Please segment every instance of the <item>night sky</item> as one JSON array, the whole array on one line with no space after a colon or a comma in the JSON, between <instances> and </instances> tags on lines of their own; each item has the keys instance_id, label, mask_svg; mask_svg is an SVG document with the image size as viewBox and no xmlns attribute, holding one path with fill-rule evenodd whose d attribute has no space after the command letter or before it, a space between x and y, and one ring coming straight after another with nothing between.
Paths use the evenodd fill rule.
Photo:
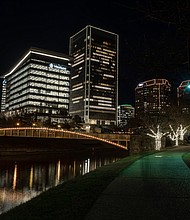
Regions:
<instances>
[{"instance_id":1,"label":"night sky","mask_svg":"<svg viewBox=\"0 0 190 220\"><path fill-rule=\"evenodd\" d=\"M119 70L119 104L128 103L134 105L134 90L138 83L147 80L154 78L165 78L169 80L175 95L176 88L182 81L190 78L189 69L189 48L190 42L189 38L190 30L190 1L186 0L182 1L138 0L140 1L130 0L98 0L94 1L76 0L75 1L53 0L26 1L22 0L7 0L0 3L0 16L1 38L0 45L0 75L4 74L11 69L20 58L31 46L63 53L68 54L69 37L76 33L87 25L92 25L118 34L120 39Z\"/></svg>"}]
</instances>

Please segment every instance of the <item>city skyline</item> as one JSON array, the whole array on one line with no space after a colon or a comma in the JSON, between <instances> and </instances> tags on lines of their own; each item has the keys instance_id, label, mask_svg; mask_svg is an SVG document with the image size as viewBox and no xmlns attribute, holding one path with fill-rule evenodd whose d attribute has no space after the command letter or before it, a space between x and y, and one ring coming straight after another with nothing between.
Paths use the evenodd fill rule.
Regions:
<instances>
[{"instance_id":1,"label":"city skyline","mask_svg":"<svg viewBox=\"0 0 190 220\"><path fill-rule=\"evenodd\" d=\"M89 24L118 34L120 47L119 50L119 104L127 103L134 104L134 90L139 82L155 78L166 78L170 83L176 94L176 89L182 81L189 79L188 63L189 64L187 49L188 45L188 38L182 34L181 29L186 30L187 24L185 27L183 12L183 8L189 9L184 5L178 5L181 15L179 23L174 14L177 0L170 3L167 1L151 1L151 5L143 1L135 2L131 0L125 1L96 1L95 5L91 6L90 2L86 1L72 1L68 2L56 1L39 1L38 4L31 2L9 0L1 3L1 11L0 15L1 21L0 25L2 32L1 40L0 67L0 75L4 74L12 68L25 51L32 47L37 47L61 53L69 53L69 37ZM165 14L158 11L164 7L165 9ZM167 20L167 13L171 14ZM188 16L189 10L184 16Z\"/></svg>"}]
</instances>

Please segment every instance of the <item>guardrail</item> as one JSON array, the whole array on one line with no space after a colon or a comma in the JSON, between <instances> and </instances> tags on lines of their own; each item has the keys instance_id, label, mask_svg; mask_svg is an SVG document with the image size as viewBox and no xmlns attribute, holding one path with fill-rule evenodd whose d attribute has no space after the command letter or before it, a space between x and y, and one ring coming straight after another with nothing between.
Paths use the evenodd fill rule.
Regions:
<instances>
[{"instance_id":1,"label":"guardrail","mask_svg":"<svg viewBox=\"0 0 190 220\"><path fill-rule=\"evenodd\" d=\"M127 144L129 140L129 138L120 138L114 135L113 134L112 139L110 135L106 134L106 136L101 134L90 134L82 133L71 131L60 129L56 129L44 127L15 127L13 128L0 128L0 136L8 136L25 137L29 137L48 138L58 138L77 139L91 139L96 140L122 148L126 150L128 150ZM121 141L125 143L126 144L119 144L119 141ZM110 139L114 140L112 141L108 139Z\"/></svg>"}]
</instances>

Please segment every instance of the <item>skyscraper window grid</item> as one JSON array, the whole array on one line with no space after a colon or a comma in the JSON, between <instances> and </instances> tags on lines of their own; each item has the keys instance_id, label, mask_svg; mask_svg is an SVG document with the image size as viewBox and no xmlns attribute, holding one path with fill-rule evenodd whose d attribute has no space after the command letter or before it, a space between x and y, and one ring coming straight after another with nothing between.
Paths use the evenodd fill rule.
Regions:
<instances>
[{"instance_id":1,"label":"skyscraper window grid","mask_svg":"<svg viewBox=\"0 0 190 220\"><path fill-rule=\"evenodd\" d=\"M181 113L185 114L189 114L190 112L190 80L188 80L181 82L181 83L177 89L177 99L178 105L180 109Z\"/></svg>"},{"instance_id":2,"label":"skyscraper window grid","mask_svg":"<svg viewBox=\"0 0 190 220\"><path fill-rule=\"evenodd\" d=\"M7 81L6 94L6 111L10 114L16 114L23 112L27 113L34 112L49 114L59 114L62 109L68 112L69 104L69 98L70 76L70 59L67 55L59 54L50 51L46 51L36 48L31 48L27 54L24 57L10 72L5 75Z\"/></svg>"},{"instance_id":3,"label":"skyscraper window grid","mask_svg":"<svg viewBox=\"0 0 190 220\"><path fill-rule=\"evenodd\" d=\"M115 124L117 120L118 89L118 39L118 35L92 26L86 26L86 27L70 38L70 54L73 58L73 67L71 75L71 95L70 112L72 115L77 114L83 118L86 123L95 124Z\"/></svg>"},{"instance_id":4,"label":"skyscraper window grid","mask_svg":"<svg viewBox=\"0 0 190 220\"><path fill-rule=\"evenodd\" d=\"M141 117L142 115L146 113L151 114L166 114L167 111L171 104L171 86L167 79L153 79L151 80L145 81L141 83L139 83L135 89L135 113L137 117Z\"/></svg>"}]
</instances>

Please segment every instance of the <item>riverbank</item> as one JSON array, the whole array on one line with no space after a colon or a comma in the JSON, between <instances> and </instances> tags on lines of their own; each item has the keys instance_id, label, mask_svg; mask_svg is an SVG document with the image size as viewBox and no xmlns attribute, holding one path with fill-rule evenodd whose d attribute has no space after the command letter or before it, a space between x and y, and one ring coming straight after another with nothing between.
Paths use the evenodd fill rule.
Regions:
<instances>
[{"instance_id":1,"label":"riverbank","mask_svg":"<svg viewBox=\"0 0 190 220\"><path fill-rule=\"evenodd\" d=\"M69 152L76 152L74 153L79 154L82 152L91 152L95 151L98 152L98 151L102 152L102 149L108 152L108 151L113 152L113 150L122 152L128 152L127 147L126 149L120 148L114 145L112 145L108 143L93 139L80 139L54 138L50 138L28 137L22 137L4 136L0 136L0 156L9 155L20 155L29 154L48 153L53 154L58 153L62 153L66 154Z\"/></svg>"},{"instance_id":2,"label":"riverbank","mask_svg":"<svg viewBox=\"0 0 190 220\"><path fill-rule=\"evenodd\" d=\"M29 201L1 215L0 216L0 220L33 220L42 219L53 220L57 219L72 220L84 220L86 215L93 205L97 199L107 187L126 167L130 165L137 160L141 158L150 154L155 153L155 151L150 152L139 155L134 155L128 156L114 163L104 166L93 171L83 176L78 177L72 180L66 182L43 193ZM185 163L190 167L190 153L185 153L182 157Z\"/></svg>"},{"instance_id":3,"label":"riverbank","mask_svg":"<svg viewBox=\"0 0 190 220\"><path fill-rule=\"evenodd\" d=\"M82 220L86 214L100 195L105 188L117 177L122 170L128 166L141 157L148 154L143 154L141 155L135 155L126 157L114 163L107 165L85 175L76 178L51 189L43 193L37 197L1 215L0 219L4 220L8 220L15 219L22 220L49 219L73 219Z\"/></svg>"}]
</instances>

